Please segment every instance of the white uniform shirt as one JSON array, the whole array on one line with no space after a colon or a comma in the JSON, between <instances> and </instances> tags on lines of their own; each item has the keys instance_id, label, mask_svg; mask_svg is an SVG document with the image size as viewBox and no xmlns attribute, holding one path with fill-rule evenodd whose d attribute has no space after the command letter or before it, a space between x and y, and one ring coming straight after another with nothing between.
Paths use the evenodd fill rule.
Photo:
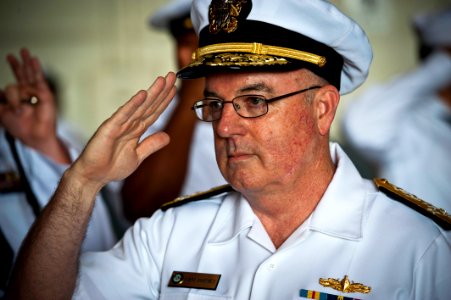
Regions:
<instances>
[{"instance_id":1,"label":"white uniform shirt","mask_svg":"<svg viewBox=\"0 0 451 300\"><path fill-rule=\"evenodd\" d=\"M216 161L214 147L214 138L212 126L210 122L197 121L195 127L191 144L187 172L183 186L182 185L181 195L187 195L206 190L212 187L221 185L226 183L218 168ZM146 136L157 131L163 130L179 101L177 96L154 124L149 129L144 136Z\"/></svg>"},{"instance_id":2,"label":"white uniform shirt","mask_svg":"<svg viewBox=\"0 0 451 300\"><path fill-rule=\"evenodd\" d=\"M378 176L386 178L394 184L439 207L451 212L451 108L446 106L437 96L437 91L444 86L451 84L451 56L438 52L433 54L415 71L405 76L399 77L388 85L371 88L358 99L351 103L349 109L344 117L343 130L350 144L364 157L378 166Z\"/></svg>"},{"instance_id":3,"label":"white uniform shirt","mask_svg":"<svg viewBox=\"0 0 451 300\"><path fill-rule=\"evenodd\" d=\"M26 146L20 142L16 141L17 150L30 185L37 199L41 208L45 207L53 194L58 184L63 173L69 165L64 165L58 164L33 149ZM0 226L9 244L16 255L21 243L35 219L35 217L23 191L16 192L0 193ZM93 214L83 246L82 251L92 250L97 251L109 249L115 244L116 238L112 229L110 217L106 207L103 201L97 201L94 210ZM13 172L18 174L17 167L8 144L5 137L3 129L0 129L0 173ZM78 156L79 152L73 146L67 145L71 156L73 160Z\"/></svg>"},{"instance_id":4,"label":"white uniform shirt","mask_svg":"<svg viewBox=\"0 0 451 300\"><path fill-rule=\"evenodd\" d=\"M159 210L149 219L140 219L125 235L122 241L111 250L103 253L85 253L81 259L81 271L78 289L74 297L80 299L300 299L301 289L362 299L445 299L451 295L451 249L438 227L429 219L379 192L370 181L362 179L350 160L337 144L332 144L332 156L337 166L335 175L323 197L311 216L291 235L279 249L275 249L267 233L247 202L239 193L233 192L206 200L192 202L163 212ZM218 274L222 275L216 290L192 289L168 286L173 271ZM319 284L319 278L343 279L346 274L351 281L371 287L370 294L355 293L345 294Z\"/></svg>"}]
</instances>

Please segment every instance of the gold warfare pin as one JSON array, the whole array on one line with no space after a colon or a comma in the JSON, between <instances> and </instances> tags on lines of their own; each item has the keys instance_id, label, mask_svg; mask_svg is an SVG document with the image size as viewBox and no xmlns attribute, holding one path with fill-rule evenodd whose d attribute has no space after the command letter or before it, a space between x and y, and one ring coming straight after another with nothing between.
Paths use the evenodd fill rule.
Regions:
<instances>
[{"instance_id":1,"label":"gold warfare pin","mask_svg":"<svg viewBox=\"0 0 451 300\"><path fill-rule=\"evenodd\" d=\"M325 287L329 287L338 291L346 293L355 293L357 292L362 293L366 293L364 294L370 293L371 289L371 287L363 285L364 284L358 283L354 283L352 280L351 282L346 274L343 279L339 279L329 278L325 279L320 277L319 282L320 284Z\"/></svg>"},{"instance_id":2,"label":"gold warfare pin","mask_svg":"<svg viewBox=\"0 0 451 300\"><path fill-rule=\"evenodd\" d=\"M172 274L168 284L169 287L177 287L192 288L201 289L216 290L218 284L220 279L221 275L217 274L200 273L188 272L174 271Z\"/></svg>"}]
</instances>

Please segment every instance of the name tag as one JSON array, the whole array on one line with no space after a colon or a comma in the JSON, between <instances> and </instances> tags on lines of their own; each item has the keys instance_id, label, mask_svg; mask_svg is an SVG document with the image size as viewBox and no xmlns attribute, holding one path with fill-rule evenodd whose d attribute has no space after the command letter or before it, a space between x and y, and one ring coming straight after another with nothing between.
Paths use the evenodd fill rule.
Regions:
<instances>
[{"instance_id":1,"label":"name tag","mask_svg":"<svg viewBox=\"0 0 451 300\"><path fill-rule=\"evenodd\" d=\"M173 287L177 287L192 288L201 289L216 290L218 284L220 279L221 275L217 274L197 273L189 272L174 271L172 274L168 284L168 286Z\"/></svg>"},{"instance_id":2,"label":"name tag","mask_svg":"<svg viewBox=\"0 0 451 300\"><path fill-rule=\"evenodd\" d=\"M0 173L0 193L6 193L19 192L23 191L23 188L18 174L14 172L6 172L4 173Z\"/></svg>"}]
</instances>

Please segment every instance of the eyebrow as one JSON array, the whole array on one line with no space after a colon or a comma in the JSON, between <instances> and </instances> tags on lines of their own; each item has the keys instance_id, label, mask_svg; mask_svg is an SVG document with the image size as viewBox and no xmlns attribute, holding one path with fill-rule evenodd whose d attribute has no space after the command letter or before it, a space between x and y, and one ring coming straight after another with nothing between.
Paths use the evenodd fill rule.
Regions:
<instances>
[{"instance_id":1,"label":"eyebrow","mask_svg":"<svg viewBox=\"0 0 451 300\"><path fill-rule=\"evenodd\" d=\"M240 94L241 94L253 92L264 92L269 93L273 92L273 89L266 84L264 83L256 83L254 84L248 85L241 88L236 91ZM221 98L218 94L213 91L210 91L206 89L204 91L204 96L206 97L210 97Z\"/></svg>"}]
</instances>

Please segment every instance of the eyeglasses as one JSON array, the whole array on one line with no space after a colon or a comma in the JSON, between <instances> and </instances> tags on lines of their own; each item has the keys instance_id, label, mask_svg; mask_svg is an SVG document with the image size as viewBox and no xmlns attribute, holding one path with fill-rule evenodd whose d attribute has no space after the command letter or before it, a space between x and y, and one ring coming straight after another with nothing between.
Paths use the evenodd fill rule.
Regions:
<instances>
[{"instance_id":1,"label":"eyeglasses","mask_svg":"<svg viewBox=\"0 0 451 300\"><path fill-rule=\"evenodd\" d=\"M321 88L321 86L313 86L311 87L268 99L260 95L242 95L235 98L230 101L227 101L216 98L205 98L195 102L191 109L194 110L198 119L203 121L210 122L221 119L223 108L226 103L231 103L238 115L244 118L256 118L265 115L268 111L268 103L290 97L313 89Z\"/></svg>"}]
</instances>

